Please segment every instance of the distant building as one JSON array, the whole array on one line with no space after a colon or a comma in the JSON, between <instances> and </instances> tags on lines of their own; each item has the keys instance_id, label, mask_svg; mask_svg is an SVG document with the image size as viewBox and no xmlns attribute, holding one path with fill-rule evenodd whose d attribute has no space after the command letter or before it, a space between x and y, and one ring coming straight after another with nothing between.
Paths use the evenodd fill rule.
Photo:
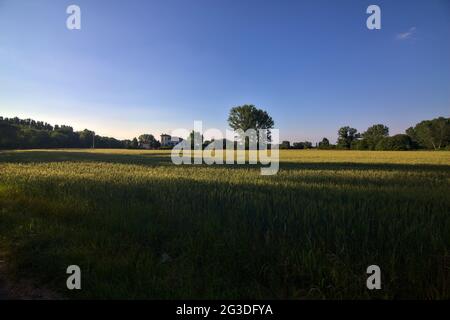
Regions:
<instances>
[{"instance_id":1,"label":"distant building","mask_svg":"<svg viewBox=\"0 0 450 320\"><path fill-rule=\"evenodd\" d=\"M171 139L171 136L167 134L161 134L161 146L164 147L169 146L169 143Z\"/></svg>"},{"instance_id":2,"label":"distant building","mask_svg":"<svg viewBox=\"0 0 450 320\"><path fill-rule=\"evenodd\" d=\"M173 137L170 135L166 134L162 134L161 137L161 147L172 147L183 141L183 139L178 137Z\"/></svg>"}]
</instances>

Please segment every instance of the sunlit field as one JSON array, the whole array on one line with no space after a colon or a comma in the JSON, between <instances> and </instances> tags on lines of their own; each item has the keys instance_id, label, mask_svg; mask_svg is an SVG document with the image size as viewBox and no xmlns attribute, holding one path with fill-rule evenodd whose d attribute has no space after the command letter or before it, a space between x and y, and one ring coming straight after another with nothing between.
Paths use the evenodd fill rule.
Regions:
<instances>
[{"instance_id":1,"label":"sunlit field","mask_svg":"<svg viewBox=\"0 0 450 320\"><path fill-rule=\"evenodd\" d=\"M0 152L0 248L7 253L8 274L13 279L27 278L52 290L64 298L124 298L131 299L202 298L335 299L406 298L435 299L450 298L450 152L392 152L293 150L281 151L280 170L276 176L261 176L259 165L173 165L168 151L97 150L33 150ZM82 269L82 290L69 291L66 287L66 267L75 264ZM366 288L367 267L374 264L380 266L382 273L382 289L370 291Z\"/></svg>"}]
</instances>

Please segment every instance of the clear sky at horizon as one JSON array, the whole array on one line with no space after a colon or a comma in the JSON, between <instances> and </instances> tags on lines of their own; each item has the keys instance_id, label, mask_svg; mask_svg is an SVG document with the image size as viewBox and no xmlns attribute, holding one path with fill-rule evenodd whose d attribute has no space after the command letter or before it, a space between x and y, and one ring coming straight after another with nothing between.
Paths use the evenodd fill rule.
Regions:
<instances>
[{"instance_id":1,"label":"clear sky at horizon","mask_svg":"<svg viewBox=\"0 0 450 320\"><path fill-rule=\"evenodd\" d=\"M174 0L155 1L55 0L30 1L20 0L0 0L0 116L16 116L72 126L78 130L89 128L100 134L120 138L132 138L143 133L159 134L181 128L193 128L193 120L203 120L205 130L212 127L225 130L229 108L244 104L253 104L268 111L273 117L283 139L315 142L326 136L334 142L339 127L349 125L363 132L369 125L380 123L388 125L393 135L422 120L450 114L450 0L396 1L349 0L338 1ZM82 30L69 31L66 27L66 7L71 4L80 5L82 14ZM371 3L381 6L382 30L367 30L366 25L366 9Z\"/></svg>"}]
</instances>

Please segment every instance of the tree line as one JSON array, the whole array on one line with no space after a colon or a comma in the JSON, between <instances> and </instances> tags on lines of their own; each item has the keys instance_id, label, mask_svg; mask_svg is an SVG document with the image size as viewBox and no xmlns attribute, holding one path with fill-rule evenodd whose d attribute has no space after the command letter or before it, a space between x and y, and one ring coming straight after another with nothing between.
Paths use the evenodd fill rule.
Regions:
<instances>
[{"instance_id":1,"label":"tree line","mask_svg":"<svg viewBox=\"0 0 450 320\"><path fill-rule=\"evenodd\" d=\"M53 126L45 122L30 119L4 118L0 116L0 149L65 148L122 148L135 149L144 147L154 149L162 148L160 143L152 134L143 134L130 140L120 140L113 138L96 135L94 131L86 129L82 131L74 131L72 127L65 125L57 125ZM359 150L411 150L424 149L439 150L443 149L450 150L450 118L439 117L435 119L422 121L407 129L404 134L389 136L389 128L382 124L376 124L368 128L365 132L359 133L356 129L349 126L341 127L338 131L338 138L335 145L331 143L326 137L314 145L308 141L291 143L285 140L279 145L280 149L309 149L313 148L324 149ZM231 109L228 120L230 127L235 130L240 129L244 131L251 129L259 130L264 129L271 130L274 126L274 122L267 112L257 108L253 105L243 105ZM201 137L204 146L212 141L204 141ZM219 145L226 145L225 141ZM190 139L193 140L193 132Z\"/></svg>"},{"instance_id":2,"label":"tree line","mask_svg":"<svg viewBox=\"0 0 450 320\"><path fill-rule=\"evenodd\" d=\"M0 149L20 149L43 148L89 148L94 146L97 148L122 148L127 147L129 141L125 140L121 141L114 138L98 136L92 131L86 129L82 131L74 131L72 127L65 125L57 125L53 126L45 122L32 120L33 119L6 118L0 117Z\"/></svg>"},{"instance_id":3,"label":"tree line","mask_svg":"<svg viewBox=\"0 0 450 320\"><path fill-rule=\"evenodd\" d=\"M439 117L431 120L425 120L418 123L413 127L408 128L404 134L398 134L393 136L389 136L389 128L382 124L376 124L370 127L364 133L359 133L356 129L349 126L341 127L338 131L338 138L336 144L331 144L328 138L324 138L314 146L311 142L307 141L290 143L290 141L284 141L278 146L282 149L309 149L314 147L319 149L364 150L407 150L428 149L437 150L446 149L450 150L450 118ZM262 129L273 129L274 122L267 112L256 108L254 105L243 105L231 109L228 121L231 128L244 130L251 129L259 130Z\"/></svg>"},{"instance_id":4,"label":"tree line","mask_svg":"<svg viewBox=\"0 0 450 320\"><path fill-rule=\"evenodd\" d=\"M336 145L330 145L328 139L324 138L318 145L318 148L325 149L333 149L374 150L394 150L392 151L425 149L438 150L445 149L450 150L450 118L439 117L431 120L424 120L407 129L404 134L389 135L389 128L382 124L376 124L371 126L364 132L360 133L354 128L347 126L343 127L338 130L338 139Z\"/></svg>"},{"instance_id":5,"label":"tree line","mask_svg":"<svg viewBox=\"0 0 450 320\"><path fill-rule=\"evenodd\" d=\"M418 123L413 127L408 128L404 134L389 135L389 129L386 125L380 124L371 125L365 132L359 133L356 129L349 126L341 127L338 131L338 138L336 144L331 144L328 138L323 138L315 147L319 149L360 150L382 150L387 151L418 150L422 149L435 150L450 150L450 118L439 117L431 120L425 120ZM303 149L314 148L310 142L298 142L291 145L289 141L283 141L279 147L283 149Z\"/></svg>"}]
</instances>

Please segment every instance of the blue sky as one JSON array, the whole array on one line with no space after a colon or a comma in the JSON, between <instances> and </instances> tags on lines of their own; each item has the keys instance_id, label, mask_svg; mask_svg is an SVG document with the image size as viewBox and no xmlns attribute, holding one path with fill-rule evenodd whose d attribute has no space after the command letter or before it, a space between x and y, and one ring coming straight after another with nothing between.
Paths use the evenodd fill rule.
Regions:
<instances>
[{"instance_id":1,"label":"blue sky","mask_svg":"<svg viewBox=\"0 0 450 320\"><path fill-rule=\"evenodd\" d=\"M100 134L123 138L131 138L142 133L158 134L180 128L192 128L194 120L203 120L205 130L212 127L224 130L229 109L233 106L250 103L268 111L274 119L282 139L319 141L323 136L335 141L338 128L348 124L363 132L370 124L381 123L388 125L392 134L399 133L420 120L450 115L450 0L404 1L353 0L332 1L180 0L149 1L53 0L0 0L0 115L27 118L71 125L78 130L89 128ZM80 5L82 14L82 30L69 31L66 27L66 7L71 4ZM366 9L371 3L381 6L382 30L367 30L366 25Z\"/></svg>"}]
</instances>

